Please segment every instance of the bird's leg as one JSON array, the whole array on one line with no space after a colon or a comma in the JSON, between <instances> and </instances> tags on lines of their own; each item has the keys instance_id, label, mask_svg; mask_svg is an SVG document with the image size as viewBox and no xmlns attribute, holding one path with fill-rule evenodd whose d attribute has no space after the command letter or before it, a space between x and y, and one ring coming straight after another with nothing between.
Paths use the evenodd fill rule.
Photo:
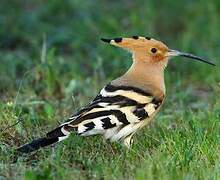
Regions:
<instances>
[{"instance_id":1,"label":"bird's leg","mask_svg":"<svg viewBox=\"0 0 220 180\"><path fill-rule=\"evenodd\" d=\"M130 148L133 143L133 141L132 137L134 133L133 133L128 136L123 140L123 144L128 148Z\"/></svg>"}]
</instances>

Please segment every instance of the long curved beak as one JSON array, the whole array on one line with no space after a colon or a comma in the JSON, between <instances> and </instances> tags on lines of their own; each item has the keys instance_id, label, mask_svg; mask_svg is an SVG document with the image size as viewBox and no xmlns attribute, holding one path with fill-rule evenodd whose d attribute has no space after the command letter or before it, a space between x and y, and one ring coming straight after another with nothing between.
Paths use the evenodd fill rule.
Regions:
<instances>
[{"instance_id":1,"label":"long curved beak","mask_svg":"<svg viewBox=\"0 0 220 180\"><path fill-rule=\"evenodd\" d=\"M168 54L169 57L178 56L180 56L196 60L202 62L215 66L216 66L215 64L205 59L194 55L189 53L186 53L175 50L169 49Z\"/></svg>"}]
</instances>

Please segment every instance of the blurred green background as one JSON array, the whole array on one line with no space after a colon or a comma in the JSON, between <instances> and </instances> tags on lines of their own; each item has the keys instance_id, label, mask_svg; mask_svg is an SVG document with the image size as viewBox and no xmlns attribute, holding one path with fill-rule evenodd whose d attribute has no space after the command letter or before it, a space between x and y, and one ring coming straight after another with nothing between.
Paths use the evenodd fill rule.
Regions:
<instances>
[{"instance_id":1,"label":"blurred green background","mask_svg":"<svg viewBox=\"0 0 220 180\"><path fill-rule=\"evenodd\" d=\"M197 1L149 0L136 0L107 1L95 0L91 1L69 0L62 1L56 0L47 1L21 0L1 0L0 7L0 128L0 178L53 179L64 179L68 176L82 179L93 178L121 179L126 178L147 179L170 179L178 177L183 179L204 178L220 178L220 148L219 144L220 120L220 58L220 0L209 1L201 0ZM117 48L109 46L101 42L100 38L128 37L134 35L148 36L162 41L171 48L193 53L212 60L218 65L215 67L181 58L172 59L166 71L167 100L163 109L152 128L144 130L137 135L133 149L128 152L118 144L108 145L99 137L85 139L74 136L54 149L43 150L29 157L19 159L15 164L13 150L17 146L43 134L54 127L97 94L104 84L124 73L132 62L130 54ZM18 121L15 126L9 127Z\"/></svg>"}]
</instances>

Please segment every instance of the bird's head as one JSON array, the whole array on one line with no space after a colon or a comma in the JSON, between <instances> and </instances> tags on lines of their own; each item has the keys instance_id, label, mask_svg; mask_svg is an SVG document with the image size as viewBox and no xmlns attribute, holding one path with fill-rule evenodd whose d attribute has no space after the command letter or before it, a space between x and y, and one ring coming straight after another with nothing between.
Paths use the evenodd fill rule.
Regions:
<instances>
[{"instance_id":1,"label":"bird's head","mask_svg":"<svg viewBox=\"0 0 220 180\"><path fill-rule=\"evenodd\" d=\"M146 37L136 36L134 36L130 38L119 38L109 39L101 38L102 41L109 43L112 45L120 47L126 49L131 52L132 52L134 60L137 61L145 62L149 64L156 64L160 65L164 67L166 66L169 58L176 56L182 56L188 58L189 58L207 63L211 65L216 65L211 62L210 62L203 58L193 55L194 54L185 53L175 50L170 49L163 43L152 38Z\"/></svg>"}]
</instances>

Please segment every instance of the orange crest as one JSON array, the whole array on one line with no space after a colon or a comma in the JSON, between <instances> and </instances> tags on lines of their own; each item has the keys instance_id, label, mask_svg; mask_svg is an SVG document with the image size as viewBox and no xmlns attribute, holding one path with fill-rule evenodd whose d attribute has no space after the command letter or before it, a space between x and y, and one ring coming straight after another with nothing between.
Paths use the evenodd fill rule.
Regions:
<instances>
[{"instance_id":1,"label":"orange crest","mask_svg":"<svg viewBox=\"0 0 220 180\"><path fill-rule=\"evenodd\" d=\"M102 38L103 41L111 44L112 45L120 47L128 50L133 53L135 60L162 61L160 60L166 59L169 48L163 43L154 39L148 37L134 36L131 38L120 38L108 39L104 39Z\"/></svg>"}]
</instances>

